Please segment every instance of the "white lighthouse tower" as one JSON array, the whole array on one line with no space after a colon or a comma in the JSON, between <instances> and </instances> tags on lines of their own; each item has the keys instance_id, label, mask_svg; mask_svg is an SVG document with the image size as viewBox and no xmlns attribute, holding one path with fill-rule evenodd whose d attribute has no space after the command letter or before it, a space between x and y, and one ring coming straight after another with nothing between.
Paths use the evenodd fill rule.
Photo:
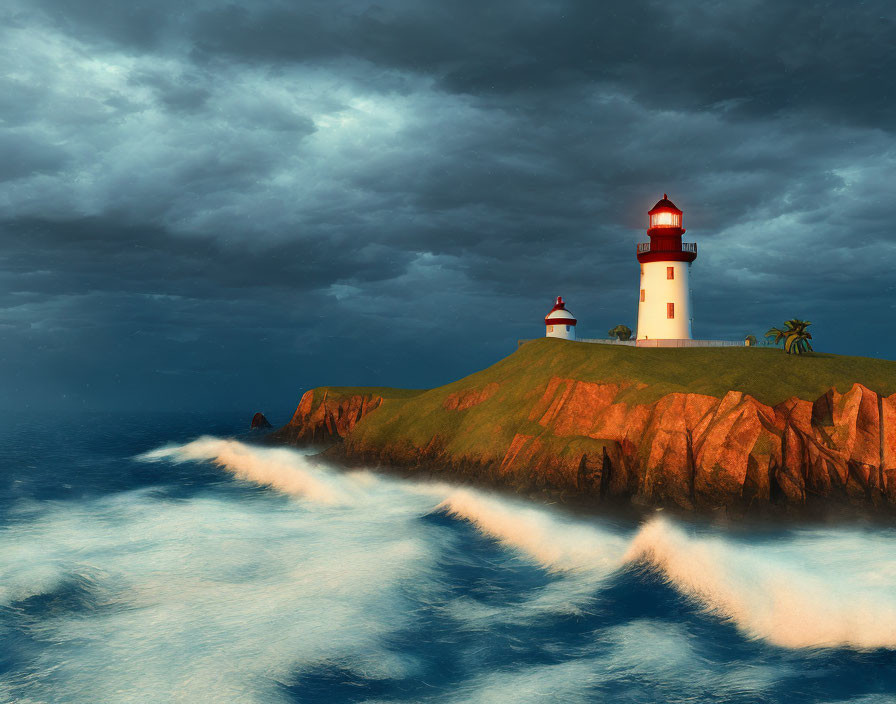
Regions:
<instances>
[{"instance_id":1,"label":"white lighthouse tower","mask_svg":"<svg viewBox=\"0 0 896 704\"><path fill-rule=\"evenodd\" d=\"M691 312L688 276L690 266L697 256L696 243L683 243L681 238L685 231L682 225L682 212L665 195L649 212L649 226L647 233L651 242L638 244L637 257L640 263L640 292L636 340L653 339L691 339Z\"/></svg>"},{"instance_id":2,"label":"white lighthouse tower","mask_svg":"<svg viewBox=\"0 0 896 704\"><path fill-rule=\"evenodd\" d=\"M565 309L565 304L562 297L558 296L554 306L545 318L546 332L546 337L552 337L570 340L576 340L575 329L577 321L569 311Z\"/></svg>"}]
</instances>

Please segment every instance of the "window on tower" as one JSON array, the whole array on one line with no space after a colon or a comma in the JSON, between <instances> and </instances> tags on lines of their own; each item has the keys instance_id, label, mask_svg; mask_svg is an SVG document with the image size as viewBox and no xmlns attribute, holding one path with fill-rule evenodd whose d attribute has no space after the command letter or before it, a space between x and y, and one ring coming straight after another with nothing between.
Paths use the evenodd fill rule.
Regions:
<instances>
[{"instance_id":1,"label":"window on tower","mask_svg":"<svg viewBox=\"0 0 896 704\"><path fill-rule=\"evenodd\" d=\"M549 325L548 328L548 332L553 332L553 325Z\"/></svg>"},{"instance_id":2,"label":"window on tower","mask_svg":"<svg viewBox=\"0 0 896 704\"><path fill-rule=\"evenodd\" d=\"M661 211L650 215L650 227L673 227L677 228L681 227L681 214L668 211Z\"/></svg>"},{"instance_id":3,"label":"window on tower","mask_svg":"<svg viewBox=\"0 0 896 704\"><path fill-rule=\"evenodd\" d=\"M668 302L667 305L667 318L670 319L674 319L674 303L672 302Z\"/></svg>"},{"instance_id":4,"label":"window on tower","mask_svg":"<svg viewBox=\"0 0 896 704\"><path fill-rule=\"evenodd\" d=\"M673 280L674 278L674 267L670 266L668 267L667 268L667 279L669 280Z\"/></svg>"},{"instance_id":5,"label":"window on tower","mask_svg":"<svg viewBox=\"0 0 896 704\"><path fill-rule=\"evenodd\" d=\"M640 292L640 301L643 302L646 300L646 294L645 289L641 289Z\"/></svg>"},{"instance_id":6,"label":"window on tower","mask_svg":"<svg viewBox=\"0 0 896 704\"><path fill-rule=\"evenodd\" d=\"M568 332L570 328L570 326L568 325L564 326L566 327L566 331Z\"/></svg>"}]
</instances>

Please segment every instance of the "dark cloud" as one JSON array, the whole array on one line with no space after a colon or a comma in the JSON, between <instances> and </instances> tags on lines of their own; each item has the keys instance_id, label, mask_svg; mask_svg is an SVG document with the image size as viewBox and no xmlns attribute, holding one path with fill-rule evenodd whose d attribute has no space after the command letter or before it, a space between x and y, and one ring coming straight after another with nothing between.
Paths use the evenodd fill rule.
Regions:
<instances>
[{"instance_id":1,"label":"dark cloud","mask_svg":"<svg viewBox=\"0 0 896 704\"><path fill-rule=\"evenodd\" d=\"M639 102L652 108L718 110L744 118L798 110L868 126L896 126L896 110L887 85L896 68L896 54L890 49L894 28L893 8L885 1L848 5L836 2L784 3L773 0L728 3L636 1L501 2L485 3L469 1L446 4L392 3L303 3L297 6L275 3L209 8L197 14L186 33L201 54L226 55L249 61L306 63L346 57L362 59L373 64L432 76L449 91L502 96L550 92L589 83L611 84Z\"/></svg>"},{"instance_id":2,"label":"dark cloud","mask_svg":"<svg viewBox=\"0 0 896 704\"><path fill-rule=\"evenodd\" d=\"M172 112L186 111L191 113L204 107L211 93L201 83L202 79L198 76L173 76L167 71L157 69L153 71L135 71L130 78L130 82L137 86L147 86L153 89L157 98L165 108Z\"/></svg>"},{"instance_id":3,"label":"dark cloud","mask_svg":"<svg viewBox=\"0 0 896 704\"><path fill-rule=\"evenodd\" d=\"M11 133L4 134L0 133L0 151L3 155L3 159L0 163L0 181L7 181L55 171L62 168L68 160L67 155L64 149L53 145Z\"/></svg>"},{"instance_id":4,"label":"dark cloud","mask_svg":"<svg viewBox=\"0 0 896 704\"><path fill-rule=\"evenodd\" d=\"M541 334L539 320L558 292L568 298L586 336L598 336L617 323L635 324L637 279L634 245L643 238L647 210L664 190L685 209L685 224L701 251L693 269L696 335L737 338L798 314L814 321L822 350L894 357L896 332L878 320L893 316L895 241L891 225L894 125L892 15L886 3L710 2L339 2L147 4L43 2L9 6L0 35L0 291L0 361L10 370L7 404L251 406L270 402L286 410L303 387L324 383L438 384L479 368L513 350L517 338Z\"/></svg>"}]
</instances>

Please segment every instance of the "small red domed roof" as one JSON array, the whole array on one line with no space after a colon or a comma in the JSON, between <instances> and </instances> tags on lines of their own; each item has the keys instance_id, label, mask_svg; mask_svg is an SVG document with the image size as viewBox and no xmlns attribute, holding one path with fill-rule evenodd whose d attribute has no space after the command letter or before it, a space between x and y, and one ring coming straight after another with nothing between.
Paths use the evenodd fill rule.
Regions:
<instances>
[{"instance_id":1,"label":"small red domed roof","mask_svg":"<svg viewBox=\"0 0 896 704\"><path fill-rule=\"evenodd\" d=\"M545 318L545 324L550 325L555 324L576 325L577 321L565 307L565 303L562 297L558 296L555 304Z\"/></svg>"},{"instance_id":2,"label":"small red domed roof","mask_svg":"<svg viewBox=\"0 0 896 704\"><path fill-rule=\"evenodd\" d=\"M565 310L565 303L562 298L562 296L558 296L554 305L550 312L558 310Z\"/></svg>"},{"instance_id":3,"label":"small red domed roof","mask_svg":"<svg viewBox=\"0 0 896 704\"><path fill-rule=\"evenodd\" d=\"M676 207L672 201L668 199L667 194L664 194L663 198L657 202L655 206L647 213L651 214L658 210L663 209L671 209L676 211L680 213L682 211Z\"/></svg>"}]
</instances>

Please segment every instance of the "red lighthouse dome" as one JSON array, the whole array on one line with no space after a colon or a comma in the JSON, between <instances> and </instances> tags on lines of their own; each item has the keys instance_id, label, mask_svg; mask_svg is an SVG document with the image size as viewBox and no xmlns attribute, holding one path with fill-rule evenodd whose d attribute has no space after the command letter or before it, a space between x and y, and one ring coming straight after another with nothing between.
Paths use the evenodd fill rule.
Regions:
<instances>
[{"instance_id":1,"label":"red lighthouse dome","mask_svg":"<svg viewBox=\"0 0 896 704\"><path fill-rule=\"evenodd\" d=\"M648 213L650 223L647 232L651 242L638 244L637 251L637 259L642 263L661 261L675 261L692 262L696 257L696 243L683 243L681 239L686 230L682 226L682 219L683 213L665 194Z\"/></svg>"},{"instance_id":2,"label":"red lighthouse dome","mask_svg":"<svg viewBox=\"0 0 896 704\"><path fill-rule=\"evenodd\" d=\"M649 228L681 228L682 220L682 211L676 207L665 193L663 198L657 202L655 206L648 212L649 218Z\"/></svg>"},{"instance_id":3,"label":"red lighthouse dome","mask_svg":"<svg viewBox=\"0 0 896 704\"><path fill-rule=\"evenodd\" d=\"M571 313L565 307L565 302L560 295L558 296L554 305L545 318L545 324L549 325L553 323L560 323L573 326L577 324L577 321Z\"/></svg>"}]
</instances>

